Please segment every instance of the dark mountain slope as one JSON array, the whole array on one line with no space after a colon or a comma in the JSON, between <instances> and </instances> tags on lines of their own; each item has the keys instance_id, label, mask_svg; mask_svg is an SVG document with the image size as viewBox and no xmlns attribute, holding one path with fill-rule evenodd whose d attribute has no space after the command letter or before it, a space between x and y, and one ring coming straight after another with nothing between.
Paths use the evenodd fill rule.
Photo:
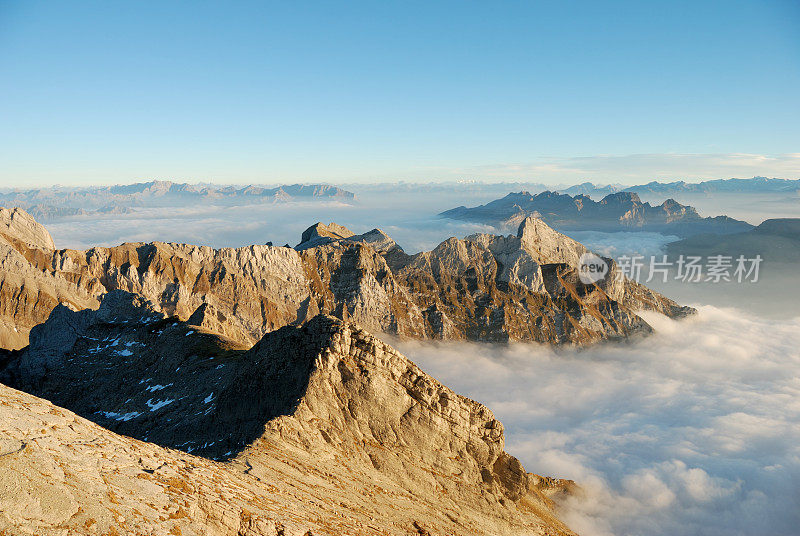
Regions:
<instances>
[{"instance_id":1,"label":"dark mountain slope","mask_svg":"<svg viewBox=\"0 0 800 536\"><path fill-rule=\"evenodd\" d=\"M23 497L13 494L0 496L0 528L17 533L51 534L48 522L82 535L92 522L80 513L90 511L98 527L180 524L190 533L204 525L204 534L245 535L312 534L503 534L566 535L572 533L556 519L544 492L553 482L527 473L518 460L504 452L503 426L485 406L452 392L383 342L354 325L321 315L299 327L286 327L266 335L249 351L214 332L157 314L153 305L130 293L117 291L107 294L97 311L57 308L46 323L31 332L31 347L9 356L2 381L54 402L120 434L203 456L185 457L96 430L84 431L85 448L104 468L105 479L95 479L83 459L73 459L63 472L70 489L56 506L73 504L63 516L37 521L37 514L17 515ZM42 446L25 426L38 418L18 409L18 397L0 385L0 428L5 438L1 449L22 445L23 457L1 458L0 484L28 469L30 457L63 459L75 439L53 423L49 434L59 441ZM169 508L150 510L162 480L179 491L171 492L187 508L183 513ZM62 490L61 481L42 482L31 471L25 490L53 485ZM132 471L151 484L124 479ZM99 490L89 499L82 495L90 485ZM87 427L73 418L70 431ZM115 482L113 495L104 489L108 481ZM244 517L260 524L246 528ZM130 464L130 450L141 452ZM109 517L108 509L127 512ZM569 488L569 483L556 483L555 488ZM29 408L41 403L28 399ZM208 458L228 460L214 464Z\"/></svg>"}]
</instances>

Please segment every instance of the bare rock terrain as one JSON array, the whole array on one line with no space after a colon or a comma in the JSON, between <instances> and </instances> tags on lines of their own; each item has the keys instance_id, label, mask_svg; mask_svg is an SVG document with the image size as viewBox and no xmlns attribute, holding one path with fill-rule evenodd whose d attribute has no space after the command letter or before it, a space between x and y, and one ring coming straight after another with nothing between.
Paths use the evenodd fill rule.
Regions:
<instances>
[{"instance_id":1,"label":"bare rock terrain","mask_svg":"<svg viewBox=\"0 0 800 536\"><path fill-rule=\"evenodd\" d=\"M475 235L462 240L450 238L432 251L409 256L388 235L377 229L357 236L342 226L316 224L309 229L296 249L263 245L221 249L173 243L129 243L110 248L98 247L85 251L52 249L50 237L39 224L7 225L0 235L0 344L9 350L25 347L30 328L43 322L60 302L75 309L96 308L102 295L117 288L138 294L152 302L158 311L186 320L206 303L225 319L230 335L246 345L283 326L301 324L321 313L356 322L373 332L384 332L403 337L495 341L531 341L581 344L648 333L651 329L635 312L640 309L656 310L673 317L689 314L691 310L628 280L617 280L612 260L612 276L597 285L584 285L577 279L576 262L585 248L532 217L522 221L516 236ZM9 220L6 210L0 216Z\"/></svg>"},{"instance_id":2,"label":"bare rock terrain","mask_svg":"<svg viewBox=\"0 0 800 536\"><path fill-rule=\"evenodd\" d=\"M527 473L518 460L504 452L503 426L485 406L452 392L386 344L353 324L322 314L299 326L287 326L265 335L251 348L210 330L169 317L138 295L116 290L105 296L98 310L76 310L58 305L46 323L32 331L29 348L2 354L0 406L0 534L193 534L216 535L505 534L572 535L556 516L551 495L574 485ZM41 361L47 361L47 374L39 375Z\"/></svg>"},{"instance_id":3,"label":"bare rock terrain","mask_svg":"<svg viewBox=\"0 0 800 536\"><path fill-rule=\"evenodd\" d=\"M621 276L613 261L607 258L610 276L587 286L578 278L578 262L587 249L533 217L522 220L515 236L480 234L445 241L431 251L410 255L379 228L359 235L337 224L314 224L295 248L260 245L221 249L173 243L128 244L80 251L56 248L47 230L22 209L0 212L0 535L126 534L229 535L558 535L573 534L558 518L555 499L576 490L574 483L528 473L517 459L505 452L503 427L487 408L448 389L370 332L413 338L582 344L649 333L650 327L635 312L646 308L677 318L693 311Z\"/></svg>"},{"instance_id":4,"label":"bare rock terrain","mask_svg":"<svg viewBox=\"0 0 800 536\"><path fill-rule=\"evenodd\" d=\"M32 327L45 321L54 307L61 302L77 308L98 307L98 298L102 292L101 288L90 282L70 279L70 275L42 268L52 259L55 252L53 240L47 230L22 209L17 208L10 210L0 207L0 348L21 348L27 345L29 332Z\"/></svg>"}]
</instances>

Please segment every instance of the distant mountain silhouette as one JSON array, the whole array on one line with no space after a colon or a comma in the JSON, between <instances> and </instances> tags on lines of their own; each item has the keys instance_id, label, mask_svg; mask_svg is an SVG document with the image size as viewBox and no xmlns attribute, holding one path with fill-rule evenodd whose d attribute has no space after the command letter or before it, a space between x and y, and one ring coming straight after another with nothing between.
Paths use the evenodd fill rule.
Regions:
<instances>
[{"instance_id":1,"label":"distant mountain silhouette","mask_svg":"<svg viewBox=\"0 0 800 536\"><path fill-rule=\"evenodd\" d=\"M640 194L655 194L667 196L702 193L706 194L723 193L747 193L751 194L764 193L794 193L800 191L800 180L760 177L754 177L747 179L719 179L704 181L696 183L688 183L684 181L666 182L653 181L646 184L628 186L619 184L605 185L596 185L590 182L586 182L563 189L558 191L573 195L583 194L598 197L621 191L634 192Z\"/></svg>"},{"instance_id":2,"label":"distant mountain silhouette","mask_svg":"<svg viewBox=\"0 0 800 536\"><path fill-rule=\"evenodd\" d=\"M671 198L656 206L641 201L638 194L627 191L608 194L598 203L582 193L574 196L547 191L534 195L524 191L510 194L502 198L477 207L469 208L461 206L441 213L442 217L495 225L514 225L530 216L539 217L557 230L650 231L685 236L701 233L732 233L750 230L753 225L724 216L702 218L693 207L680 204Z\"/></svg>"},{"instance_id":3,"label":"distant mountain silhouette","mask_svg":"<svg viewBox=\"0 0 800 536\"><path fill-rule=\"evenodd\" d=\"M64 217L92 214L125 213L141 207L177 206L200 203L219 204L231 206L261 203L277 203L295 200L317 200L334 199L353 202L355 194L335 186L320 184L298 184L269 187L253 185L238 187L231 186L197 185L157 180L153 181L124 185L71 188L55 187L23 190L19 189L0 191L0 205L22 207L38 219L49 220Z\"/></svg>"},{"instance_id":4,"label":"distant mountain silhouette","mask_svg":"<svg viewBox=\"0 0 800 536\"><path fill-rule=\"evenodd\" d=\"M750 259L759 254L766 263L789 263L794 264L800 262L800 218L766 219L763 223L749 231L721 236L713 234L701 234L668 244L667 249L672 255L700 255L717 254L735 257L742 255Z\"/></svg>"}]
</instances>

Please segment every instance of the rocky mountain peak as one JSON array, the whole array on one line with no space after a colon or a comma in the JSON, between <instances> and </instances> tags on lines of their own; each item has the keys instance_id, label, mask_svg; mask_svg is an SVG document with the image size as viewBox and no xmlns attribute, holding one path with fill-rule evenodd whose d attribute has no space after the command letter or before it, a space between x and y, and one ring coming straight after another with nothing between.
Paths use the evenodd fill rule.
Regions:
<instances>
[{"instance_id":1,"label":"rocky mountain peak","mask_svg":"<svg viewBox=\"0 0 800 536\"><path fill-rule=\"evenodd\" d=\"M588 251L582 244L556 231L546 224L541 218L533 217L527 217L518 227L517 236L521 242L521 247L534 257L539 264L556 263L564 263L577 268L579 259L582 254Z\"/></svg>"},{"instance_id":2,"label":"rocky mountain peak","mask_svg":"<svg viewBox=\"0 0 800 536\"><path fill-rule=\"evenodd\" d=\"M295 248L298 252L328 244L339 242L347 244L363 244L382 255L391 266L398 266L404 263L408 257L400 246L382 230L377 228L362 234L357 235L345 227L334 223L327 224L317 223L306 230L303 234L300 242Z\"/></svg>"},{"instance_id":3,"label":"rocky mountain peak","mask_svg":"<svg viewBox=\"0 0 800 536\"><path fill-rule=\"evenodd\" d=\"M300 242L295 249L301 250L353 236L354 233L345 227L332 222L326 225L321 222L317 222L305 230L302 234Z\"/></svg>"},{"instance_id":4,"label":"rocky mountain peak","mask_svg":"<svg viewBox=\"0 0 800 536\"><path fill-rule=\"evenodd\" d=\"M534 196L535 198L544 199L557 199L565 197L570 197L556 191L546 190L539 193Z\"/></svg>"},{"instance_id":5,"label":"rocky mountain peak","mask_svg":"<svg viewBox=\"0 0 800 536\"><path fill-rule=\"evenodd\" d=\"M19 207L11 209L0 207L0 238L13 241L20 241L27 244L45 249L51 250L55 249L55 245L51 236L44 226L40 224L27 212Z\"/></svg>"},{"instance_id":6,"label":"rocky mountain peak","mask_svg":"<svg viewBox=\"0 0 800 536\"><path fill-rule=\"evenodd\" d=\"M320 479L313 475L349 474L350 486L396 490L392 494L415 499L401 512L415 511L416 523L435 533L493 534L510 532L570 534L553 516L537 489L542 479L528 474L518 460L505 452L503 426L485 406L455 393L388 345L356 325L322 314L299 326L288 326L267 334L249 350L235 346L225 337L183 321L154 314L151 305L128 292L107 293L98 311L59 308L35 335L33 345L12 357L2 382L51 401L120 434L223 462L216 471L239 471L260 483L262 497L271 493L273 482L288 464L304 486ZM46 375L30 376L20 362L45 360L41 342L69 325L71 334L60 339L61 360L52 362ZM170 455L142 464L150 475L170 462ZM348 495L339 491L335 494L337 509ZM429 509L433 512L453 511L449 516L416 513ZM13 499L1 496L0 503L7 512ZM214 309L205 306L196 316L210 316ZM267 508L279 520L288 513ZM250 508L266 508L258 500ZM195 467L205 467L204 460L194 462ZM404 526L412 528L412 520L405 519ZM142 513L130 513L137 520Z\"/></svg>"},{"instance_id":7,"label":"rocky mountain peak","mask_svg":"<svg viewBox=\"0 0 800 536\"><path fill-rule=\"evenodd\" d=\"M606 195L600 202L601 204L612 205L641 205L642 203L638 193L627 191L622 191L620 192L616 192Z\"/></svg>"},{"instance_id":8,"label":"rocky mountain peak","mask_svg":"<svg viewBox=\"0 0 800 536\"><path fill-rule=\"evenodd\" d=\"M540 218L524 218L516 236L474 235L463 240L451 238L430 251L408 256L387 234L377 229L358 235L336 224L311 226L298 249L260 245L222 249L171 243L127 244L111 248L93 248L87 251L51 250L20 243L0 245L0 292L10 297L0 301L0 341L6 349L23 348L28 342L28 329L44 321L60 302L76 309L97 308L99 298L114 289L132 292L150 301L157 311L186 320L198 313L193 321L201 328L217 331L245 346L282 326L301 324L322 313L357 322L371 331L391 333L401 337L485 340L531 340L543 342L583 344L611 337L625 337L650 330L635 312L636 308L654 309L670 316L686 314L685 309L646 288L619 280L569 291L558 286L571 279L554 277L550 285L545 284L548 264L574 271L584 246L550 228Z\"/></svg>"}]
</instances>

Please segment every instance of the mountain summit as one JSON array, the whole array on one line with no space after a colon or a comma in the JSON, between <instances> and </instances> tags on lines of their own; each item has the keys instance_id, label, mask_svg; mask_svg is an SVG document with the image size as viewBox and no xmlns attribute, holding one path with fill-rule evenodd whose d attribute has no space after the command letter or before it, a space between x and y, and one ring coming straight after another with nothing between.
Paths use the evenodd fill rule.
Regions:
<instances>
[{"instance_id":1,"label":"mountain summit","mask_svg":"<svg viewBox=\"0 0 800 536\"><path fill-rule=\"evenodd\" d=\"M110 248L94 248L87 251L55 250L0 236L0 249L4 250L3 293L16 297L18 305L4 312L6 325L16 329L16 340L6 331L8 341L19 340L15 347L24 346L26 329L44 321L58 302L76 308L96 307L102 294L118 288L140 294L165 313L187 319L205 302L225 316L231 329L243 335L241 342L247 343L285 325L302 323L320 312L355 321L372 330L406 337L505 341L524 340L558 343L584 343L650 331L634 310L650 309L678 317L690 311L636 283L616 276L616 267L612 264L612 275L597 285L582 285L577 276L577 261L587 248L547 227L540 219L528 218L520 224L517 236L474 235L461 240L452 237L431 251L409 256L380 229L356 236L341 226L335 236L321 236L318 225L304 234L318 243L302 242L297 249L261 245L221 249L169 243L132 243Z\"/></svg>"},{"instance_id":2,"label":"mountain summit","mask_svg":"<svg viewBox=\"0 0 800 536\"><path fill-rule=\"evenodd\" d=\"M240 333L239 342L248 344L283 326L300 324L322 313L353 321L373 331L411 338L460 339L483 341L531 341L580 344L650 332L649 326L634 312L640 309L655 310L674 317L692 312L643 286L619 276L612 260L610 277L595 285L583 285L577 276L577 261L586 248L534 218L523 219L516 236L473 235L463 239L450 238L429 252L408 255L380 229L357 235L337 225L335 233L315 225L296 249L263 245L221 249L173 243L129 243L114 247L97 247L86 251L58 250L28 242L13 234L0 234L0 293L4 299L0 314L0 340L7 349L26 346L30 328L45 321L55 306L62 303L75 309L97 308L102 295L116 289L133 292L152 302L158 311L187 320L202 304L208 304L225 317L231 333Z\"/></svg>"},{"instance_id":3,"label":"mountain summit","mask_svg":"<svg viewBox=\"0 0 800 536\"><path fill-rule=\"evenodd\" d=\"M154 304L119 289L105 295L97 311L56 307L46 323L32 331L29 348L9 354L0 375L2 382L33 394L24 394L0 384L0 487L13 491L0 495L0 529L22 534L98 533L149 533L237 535L495 534L572 535L554 515L550 494L572 490L573 484L528 474L517 459L505 452L503 426L485 406L452 392L385 343L353 324L320 314L299 327L287 326L267 334L249 350L215 332L158 313ZM93 426L68 411L76 413L128 438ZM37 495L49 498L36 509L29 506ZM32 395L53 400L57 408Z\"/></svg>"}]
</instances>

